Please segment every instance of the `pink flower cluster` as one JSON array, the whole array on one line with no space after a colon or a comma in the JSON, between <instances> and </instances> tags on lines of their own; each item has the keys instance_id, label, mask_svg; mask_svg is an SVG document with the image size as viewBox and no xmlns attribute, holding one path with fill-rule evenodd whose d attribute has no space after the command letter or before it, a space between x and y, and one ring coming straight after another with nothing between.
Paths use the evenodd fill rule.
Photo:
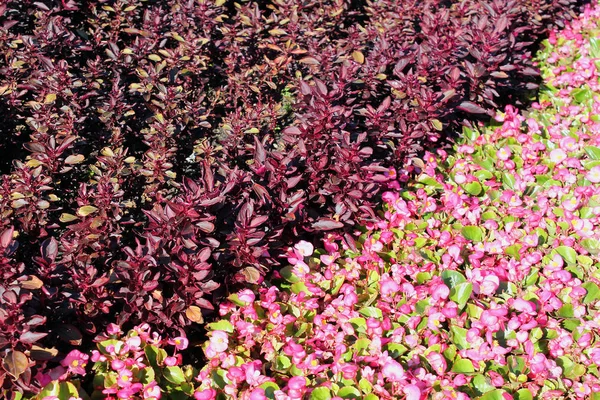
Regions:
<instances>
[{"instance_id":1,"label":"pink flower cluster","mask_svg":"<svg viewBox=\"0 0 600 400\"><path fill-rule=\"evenodd\" d=\"M193 379L198 372L188 367L186 372L180 368L182 357L178 351L185 350L189 343L185 337L177 337L173 339L164 339L155 332L151 332L148 323L136 327L125 335L116 324L110 324L107 329L107 335L100 335L97 339L98 350L93 350L91 357L76 350L70 352L57 369L46 376L37 377L45 387L40 396L40 400L53 400L57 398L67 398L60 392L61 386L56 384L68 379L73 381L76 375L86 375L85 368L89 359L95 363L93 369L94 381L93 396L104 399L157 400L164 398L163 394L181 390L184 385L188 395L193 395L194 391ZM174 348L174 354L169 356L163 347L168 345ZM44 392L52 392L53 395L43 396ZM63 385L64 390L71 389ZM59 392L58 397L53 394Z\"/></svg>"},{"instance_id":2,"label":"pink flower cluster","mask_svg":"<svg viewBox=\"0 0 600 400\"><path fill-rule=\"evenodd\" d=\"M501 126L465 131L465 138L451 154L441 150L423 157L420 175L404 189L384 193L385 209L379 221L370 223L355 242L331 235L317 251L310 243L300 242L289 253L290 266L281 271L283 284L261 289L257 296L248 289L233 296L219 309L224 319L208 326L211 330L205 349L209 362L199 375L200 387L196 399L209 399L221 394L233 399L363 398L368 399L465 399L483 396L490 399L527 399L585 398L600 391L600 256L600 111L597 60L600 43L589 37L598 30L600 8L587 9L582 18L551 37L540 59L549 87L526 117L510 106L497 118Z\"/></svg>"}]
</instances>

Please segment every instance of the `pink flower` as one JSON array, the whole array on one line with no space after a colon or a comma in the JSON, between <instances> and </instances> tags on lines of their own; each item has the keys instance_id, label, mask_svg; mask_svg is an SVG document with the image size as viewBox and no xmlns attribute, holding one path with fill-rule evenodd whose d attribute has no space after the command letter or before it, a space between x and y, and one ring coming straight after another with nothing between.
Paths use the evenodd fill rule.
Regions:
<instances>
[{"instance_id":1,"label":"pink flower","mask_svg":"<svg viewBox=\"0 0 600 400\"><path fill-rule=\"evenodd\" d=\"M135 350L139 349L141 344L141 338L138 336L134 336L127 338L126 343L129 347L130 349Z\"/></svg>"},{"instance_id":2,"label":"pink flower","mask_svg":"<svg viewBox=\"0 0 600 400\"><path fill-rule=\"evenodd\" d=\"M89 358L89 356L77 350L72 350L65 358L61 363L63 366L67 367L69 371L75 374L84 375L86 374L85 367Z\"/></svg>"},{"instance_id":3,"label":"pink flower","mask_svg":"<svg viewBox=\"0 0 600 400\"><path fill-rule=\"evenodd\" d=\"M169 344L174 345L177 350L183 350L187 348L189 344L189 342L187 338L183 337L177 337L173 339L168 341Z\"/></svg>"},{"instance_id":4,"label":"pink flower","mask_svg":"<svg viewBox=\"0 0 600 400\"><path fill-rule=\"evenodd\" d=\"M124 370L119 371L119 373L117 381L118 385L123 388L126 388L132 385L133 375L132 371L126 369L122 369Z\"/></svg>"},{"instance_id":5,"label":"pink flower","mask_svg":"<svg viewBox=\"0 0 600 400\"><path fill-rule=\"evenodd\" d=\"M512 307L516 310L527 314L534 315L535 315L536 311L536 307L534 303L521 299L516 299L514 302Z\"/></svg>"},{"instance_id":6,"label":"pink flower","mask_svg":"<svg viewBox=\"0 0 600 400\"><path fill-rule=\"evenodd\" d=\"M400 286L392 279L388 276L386 277L382 277L382 280L380 280L380 287L381 293L383 296L387 296L392 295L396 293L400 290Z\"/></svg>"},{"instance_id":7,"label":"pink flower","mask_svg":"<svg viewBox=\"0 0 600 400\"><path fill-rule=\"evenodd\" d=\"M501 160L505 161L509 159L511 157L512 153L509 147L507 146L504 147L497 151L496 155L499 160Z\"/></svg>"},{"instance_id":8,"label":"pink flower","mask_svg":"<svg viewBox=\"0 0 600 400\"><path fill-rule=\"evenodd\" d=\"M447 368L447 364L445 358L440 354L436 352L430 352L427 356L428 361L431 366L439 376L443 376L445 373Z\"/></svg>"},{"instance_id":9,"label":"pink flower","mask_svg":"<svg viewBox=\"0 0 600 400\"><path fill-rule=\"evenodd\" d=\"M418 386L414 385L415 384L411 384L404 387L403 390L406 395L406 400L420 400L421 398L421 391Z\"/></svg>"},{"instance_id":10,"label":"pink flower","mask_svg":"<svg viewBox=\"0 0 600 400\"><path fill-rule=\"evenodd\" d=\"M157 400L161 398L161 390L157 383L153 381L146 385L143 391L143 395L144 399L151 400Z\"/></svg>"},{"instance_id":11,"label":"pink flower","mask_svg":"<svg viewBox=\"0 0 600 400\"><path fill-rule=\"evenodd\" d=\"M197 391L194 394L194 398L197 400L212 400L216 399L217 394L216 390L212 389L205 389L207 390Z\"/></svg>"},{"instance_id":12,"label":"pink flower","mask_svg":"<svg viewBox=\"0 0 600 400\"><path fill-rule=\"evenodd\" d=\"M265 393L265 389L261 388L255 388L250 394L250 399L248 400L266 400L267 398L266 394Z\"/></svg>"},{"instance_id":13,"label":"pink flower","mask_svg":"<svg viewBox=\"0 0 600 400\"><path fill-rule=\"evenodd\" d=\"M229 342L228 341L228 336L226 332L222 331L213 331L209 342L210 347L216 352L219 353L224 352L228 347Z\"/></svg>"},{"instance_id":14,"label":"pink flower","mask_svg":"<svg viewBox=\"0 0 600 400\"><path fill-rule=\"evenodd\" d=\"M586 176L586 179L593 183L600 183L600 165L596 166L595 166L589 170Z\"/></svg>"},{"instance_id":15,"label":"pink flower","mask_svg":"<svg viewBox=\"0 0 600 400\"><path fill-rule=\"evenodd\" d=\"M243 289L245 290L241 290L238 294L238 299L243 302L247 304L253 303L255 300L255 294L249 289Z\"/></svg>"},{"instance_id":16,"label":"pink flower","mask_svg":"<svg viewBox=\"0 0 600 400\"><path fill-rule=\"evenodd\" d=\"M301 390L306 387L306 378L302 376L295 376L288 381L288 387L292 390Z\"/></svg>"},{"instance_id":17,"label":"pink flower","mask_svg":"<svg viewBox=\"0 0 600 400\"><path fill-rule=\"evenodd\" d=\"M118 335L122 333L120 326L113 323L110 323L107 328L106 330L109 335Z\"/></svg>"},{"instance_id":18,"label":"pink flower","mask_svg":"<svg viewBox=\"0 0 600 400\"><path fill-rule=\"evenodd\" d=\"M179 363L178 362L177 358L170 356L169 356L165 358L164 363L166 365L170 367L175 366Z\"/></svg>"},{"instance_id":19,"label":"pink flower","mask_svg":"<svg viewBox=\"0 0 600 400\"><path fill-rule=\"evenodd\" d=\"M298 251L298 253L304 257L307 257L313 254L314 248L312 244L306 241L303 240L299 242L293 247Z\"/></svg>"},{"instance_id":20,"label":"pink flower","mask_svg":"<svg viewBox=\"0 0 600 400\"><path fill-rule=\"evenodd\" d=\"M404 370L401 364L396 361L390 358L383 366L382 371L383 376L392 382L401 382L404 377Z\"/></svg>"},{"instance_id":21,"label":"pink flower","mask_svg":"<svg viewBox=\"0 0 600 400\"><path fill-rule=\"evenodd\" d=\"M122 369L126 367L126 366L125 362L119 359L113 359L111 362L111 368L115 371L121 371Z\"/></svg>"},{"instance_id":22,"label":"pink flower","mask_svg":"<svg viewBox=\"0 0 600 400\"><path fill-rule=\"evenodd\" d=\"M558 164L565 160L567 157L567 155L562 149L558 148L559 149L555 149L550 152L550 159L553 163Z\"/></svg>"}]
</instances>

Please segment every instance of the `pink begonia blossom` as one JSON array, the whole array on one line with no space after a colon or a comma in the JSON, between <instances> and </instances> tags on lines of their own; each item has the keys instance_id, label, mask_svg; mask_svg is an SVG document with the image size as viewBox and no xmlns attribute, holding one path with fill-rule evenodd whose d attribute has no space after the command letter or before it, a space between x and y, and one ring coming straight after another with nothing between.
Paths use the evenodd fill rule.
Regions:
<instances>
[{"instance_id":1,"label":"pink begonia blossom","mask_svg":"<svg viewBox=\"0 0 600 400\"><path fill-rule=\"evenodd\" d=\"M107 328L106 330L109 335L118 335L122 333L121 328L120 326L113 323L110 323Z\"/></svg>"},{"instance_id":2,"label":"pink begonia blossom","mask_svg":"<svg viewBox=\"0 0 600 400\"><path fill-rule=\"evenodd\" d=\"M307 257L313 254L314 250L314 248L312 244L306 241L299 241L294 247L298 252L301 256Z\"/></svg>"},{"instance_id":3,"label":"pink begonia blossom","mask_svg":"<svg viewBox=\"0 0 600 400\"><path fill-rule=\"evenodd\" d=\"M210 340L210 347L216 352L221 352L225 351L228 347L229 342L227 333L223 331L213 331Z\"/></svg>"},{"instance_id":4,"label":"pink begonia blossom","mask_svg":"<svg viewBox=\"0 0 600 400\"><path fill-rule=\"evenodd\" d=\"M197 400L212 400L216 399L217 395L217 394L216 390L212 389L205 389L207 390L197 391L194 394L194 398Z\"/></svg>"},{"instance_id":5,"label":"pink begonia blossom","mask_svg":"<svg viewBox=\"0 0 600 400\"><path fill-rule=\"evenodd\" d=\"M177 338L170 339L168 342L169 344L174 345L177 350L184 350L188 347L189 343L188 339L184 337L175 337Z\"/></svg>"},{"instance_id":6,"label":"pink begonia blossom","mask_svg":"<svg viewBox=\"0 0 600 400\"><path fill-rule=\"evenodd\" d=\"M600 166L593 166L589 171L586 176L586 179L593 183L600 183Z\"/></svg>"},{"instance_id":7,"label":"pink begonia blossom","mask_svg":"<svg viewBox=\"0 0 600 400\"><path fill-rule=\"evenodd\" d=\"M399 382L403 380L405 373L403 368L401 364L391 358L390 360L386 361L382 369L382 373L385 378L393 382Z\"/></svg>"},{"instance_id":8,"label":"pink begonia blossom","mask_svg":"<svg viewBox=\"0 0 600 400\"><path fill-rule=\"evenodd\" d=\"M238 298L239 300L248 304L253 303L255 299L255 294L249 289L244 289L238 293Z\"/></svg>"},{"instance_id":9,"label":"pink begonia blossom","mask_svg":"<svg viewBox=\"0 0 600 400\"><path fill-rule=\"evenodd\" d=\"M61 363L63 366L67 367L69 371L75 374L84 375L86 374L85 367L86 367L89 356L77 350L72 350L65 358Z\"/></svg>"},{"instance_id":10,"label":"pink begonia blossom","mask_svg":"<svg viewBox=\"0 0 600 400\"><path fill-rule=\"evenodd\" d=\"M147 400L157 400L161 399L162 395L161 390L157 383L154 380L144 387L143 392L143 398Z\"/></svg>"}]
</instances>

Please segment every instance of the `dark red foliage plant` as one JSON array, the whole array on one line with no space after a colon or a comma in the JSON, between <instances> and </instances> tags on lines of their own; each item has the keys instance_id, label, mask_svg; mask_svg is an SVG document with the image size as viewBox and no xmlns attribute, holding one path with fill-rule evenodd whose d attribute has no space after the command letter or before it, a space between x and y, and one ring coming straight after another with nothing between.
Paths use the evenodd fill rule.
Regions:
<instances>
[{"instance_id":1,"label":"dark red foliage plant","mask_svg":"<svg viewBox=\"0 0 600 400\"><path fill-rule=\"evenodd\" d=\"M410 1L310 0L231 1L227 0L15 0L0 2L0 306L0 381L5 399L18 392L36 392L36 374L73 346L85 345L111 321L126 325L149 321L157 330L194 334L229 285L262 283L288 245L300 238L316 240L327 231L350 232L356 223L373 217L381 188L395 186L416 166L412 158L462 124L488 117L496 107L525 102L538 77L530 56L549 27L569 18L580 3L575 0L414 0Z\"/></svg>"}]
</instances>

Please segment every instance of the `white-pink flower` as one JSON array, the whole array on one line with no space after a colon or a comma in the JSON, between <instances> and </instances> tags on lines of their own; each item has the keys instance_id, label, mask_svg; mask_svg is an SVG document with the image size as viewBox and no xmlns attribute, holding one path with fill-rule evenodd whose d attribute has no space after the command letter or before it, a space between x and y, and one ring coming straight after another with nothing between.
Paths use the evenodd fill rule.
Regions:
<instances>
[{"instance_id":1,"label":"white-pink flower","mask_svg":"<svg viewBox=\"0 0 600 400\"><path fill-rule=\"evenodd\" d=\"M228 336L226 332L222 331L213 331L209 343L211 349L218 353L224 352L228 347Z\"/></svg>"},{"instance_id":2,"label":"white-pink flower","mask_svg":"<svg viewBox=\"0 0 600 400\"><path fill-rule=\"evenodd\" d=\"M586 179L593 183L599 183L600 181L600 165L596 166L595 166L589 170L586 176Z\"/></svg>"},{"instance_id":3,"label":"white-pink flower","mask_svg":"<svg viewBox=\"0 0 600 400\"><path fill-rule=\"evenodd\" d=\"M401 382L404 377L405 372L401 364L396 361L390 358L384 365L382 369L382 373L384 377L393 382Z\"/></svg>"},{"instance_id":4,"label":"white-pink flower","mask_svg":"<svg viewBox=\"0 0 600 400\"><path fill-rule=\"evenodd\" d=\"M314 251L314 246L310 243L306 241L302 240L302 241L298 242L294 247L298 252L301 255L305 257L312 255Z\"/></svg>"}]
</instances>

